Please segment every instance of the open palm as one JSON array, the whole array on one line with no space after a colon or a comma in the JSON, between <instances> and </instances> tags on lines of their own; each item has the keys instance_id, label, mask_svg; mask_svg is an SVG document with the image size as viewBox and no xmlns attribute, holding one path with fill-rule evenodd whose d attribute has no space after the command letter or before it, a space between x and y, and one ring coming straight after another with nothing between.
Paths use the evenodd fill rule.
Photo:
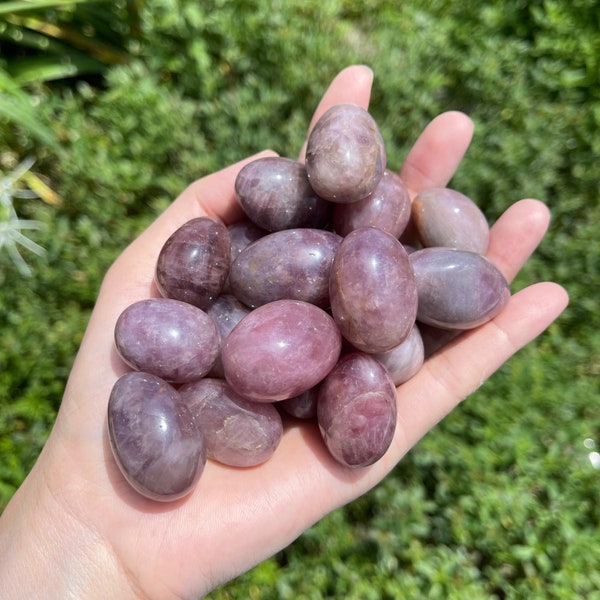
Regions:
<instances>
[{"instance_id":1,"label":"open palm","mask_svg":"<svg viewBox=\"0 0 600 600\"><path fill-rule=\"evenodd\" d=\"M565 291L554 283L538 283L514 295L506 309L490 323L464 334L428 359L419 374L398 389L398 427L391 447L380 461L365 469L350 470L337 464L325 449L315 424L290 422L275 455L261 466L238 470L209 461L195 490L186 498L165 505L142 498L125 483L112 458L106 436L106 406L114 381L126 370L114 350L113 327L122 310L134 302L158 294L153 283L154 268L160 248L173 231L188 220L203 215L217 215L227 224L242 217L232 189L239 169L250 160L273 153L264 152L193 183L116 261L106 276L70 378L56 424L36 466L3 515L0 539L19 539L24 549L32 544L26 535L37 537L38 552L33 559L34 569L25 578L32 590L45 590L41 597L63 596L66 585L74 597L129 598L196 598L280 550L327 513L361 495L377 484L418 440L520 348L544 330L568 303ZM413 195L423 188L447 185L468 147L472 133L472 122L459 112L441 114L421 134L399 172ZM489 256L510 282L546 233L549 217L546 206L535 200L522 200L511 206L492 228ZM367 68L348 67L335 78L316 111L312 123L331 105L349 101L367 108L373 76ZM19 552L4 567L26 574L29 570L18 566ZM18 533L20 527L27 527L31 533Z\"/></svg>"}]
</instances>

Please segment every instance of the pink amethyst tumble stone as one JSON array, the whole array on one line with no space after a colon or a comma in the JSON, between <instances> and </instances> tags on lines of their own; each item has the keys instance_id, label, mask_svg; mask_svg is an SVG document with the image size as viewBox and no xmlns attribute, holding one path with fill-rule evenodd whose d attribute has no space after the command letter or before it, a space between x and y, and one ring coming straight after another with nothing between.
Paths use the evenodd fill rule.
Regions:
<instances>
[{"instance_id":1,"label":"pink amethyst tumble stone","mask_svg":"<svg viewBox=\"0 0 600 600\"><path fill-rule=\"evenodd\" d=\"M386 155L384 142L376 122L365 108L352 104L338 104L326 111L316 123L307 140L306 159L306 168L311 186L319 196L332 202L340 203L355 202L370 195L375 189L383 175L386 164Z\"/></svg>"},{"instance_id":2,"label":"pink amethyst tumble stone","mask_svg":"<svg viewBox=\"0 0 600 600\"><path fill-rule=\"evenodd\" d=\"M191 413L176 390L168 383L153 375L141 372L128 372L116 381L110 396L108 410L108 427L111 449L122 474L132 487L146 497L161 501L173 501L191 492L202 472L206 461L206 451L203 437Z\"/></svg>"},{"instance_id":3,"label":"pink amethyst tumble stone","mask_svg":"<svg viewBox=\"0 0 600 600\"><path fill-rule=\"evenodd\" d=\"M239 467L249 467L263 463L271 457L281 441L283 428L281 416L273 404L253 402L240 397L224 380L206 378L202 380L182 386L179 391L203 433L209 458L230 466Z\"/></svg>"},{"instance_id":4,"label":"pink amethyst tumble stone","mask_svg":"<svg viewBox=\"0 0 600 600\"><path fill-rule=\"evenodd\" d=\"M206 375L213 366L218 356L220 348L220 336L214 321L206 312L190 304L166 298L154 298L136 302L128 307L121 313L115 328L115 343L120 355L128 365L135 369L148 372L174 383L183 383L199 379Z\"/></svg>"},{"instance_id":5,"label":"pink amethyst tumble stone","mask_svg":"<svg viewBox=\"0 0 600 600\"><path fill-rule=\"evenodd\" d=\"M160 293L165 297L187 302L203 309L207 308L222 291L228 275L231 259L231 241L228 229L220 220L209 217L200 217L189 221L173 233L162 248L157 261L155 280Z\"/></svg>"},{"instance_id":6,"label":"pink amethyst tumble stone","mask_svg":"<svg viewBox=\"0 0 600 600\"><path fill-rule=\"evenodd\" d=\"M372 464L381 458L391 444L396 427L397 411L396 390L385 367L371 355L355 352L343 356L321 384L317 405L317 418L319 427L325 443L332 455L339 463L351 467L364 467Z\"/></svg>"},{"instance_id":7,"label":"pink amethyst tumble stone","mask_svg":"<svg viewBox=\"0 0 600 600\"><path fill-rule=\"evenodd\" d=\"M335 364L341 352L341 335L334 321L324 310L306 302L286 299L268 303L253 310L230 333L223 348L221 357L226 379L234 390L244 397L255 401L272 402L296 396L311 388L324 378Z\"/></svg>"}]
</instances>

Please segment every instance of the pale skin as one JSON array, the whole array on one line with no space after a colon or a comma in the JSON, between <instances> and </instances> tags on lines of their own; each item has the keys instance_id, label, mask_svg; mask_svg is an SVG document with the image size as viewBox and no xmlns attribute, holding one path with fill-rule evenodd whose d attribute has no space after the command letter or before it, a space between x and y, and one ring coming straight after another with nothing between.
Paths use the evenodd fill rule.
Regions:
<instances>
[{"instance_id":1,"label":"pale skin","mask_svg":"<svg viewBox=\"0 0 600 600\"><path fill-rule=\"evenodd\" d=\"M243 216L232 192L236 174L247 161L275 153L266 151L192 183L153 224L120 255L107 274L71 373L55 425L35 466L0 518L0 595L6 600L18 598L153 599L198 598L276 553L329 512L357 498L375 486L425 434L475 390L509 358L545 330L564 310L569 300L563 287L551 282L537 283L513 295L506 309L492 321L459 337L428 359L420 373L398 389L398 423L393 443L383 458L368 468L353 470L337 465L326 452L315 425L290 423L274 456L260 467L234 470L209 461L195 490L188 496L173 503L158 503L141 497L124 481L111 456L105 429L107 401L114 382L126 369L115 354L112 329L121 311L134 302L157 294L153 281L155 261L163 243L176 228L192 218L214 214L230 224ZM416 142L399 171L413 195L427 187L447 185L469 145L474 130L470 118L458 112L446 112L430 122ZM540 201L525 198L510 206L493 226L488 256L510 282L543 238L549 224L549 211ZM372 81L371 71L359 65L344 69L332 82L315 112L311 126L328 107L345 101L368 107Z\"/></svg>"}]
</instances>

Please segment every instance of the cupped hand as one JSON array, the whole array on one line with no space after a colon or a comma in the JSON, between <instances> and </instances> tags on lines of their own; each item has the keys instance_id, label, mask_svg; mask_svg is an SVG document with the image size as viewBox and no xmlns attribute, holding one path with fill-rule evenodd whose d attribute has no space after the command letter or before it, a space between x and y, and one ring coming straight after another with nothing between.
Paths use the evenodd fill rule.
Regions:
<instances>
[{"instance_id":1,"label":"cupped hand","mask_svg":"<svg viewBox=\"0 0 600 600\"><path fill-rule=\"evenodd\" d=\"M515 294L504 311L489 323L461 335L428 359L419 373L398 389L398 427L391 447L382 459L368 468L353 470L340 466L327 453L315 424L289 422L281 443L271 460L257 467L245 469L228 468L209 460L194 492L173 503L157 503L137 495L124 480L112 458L107 440L105 419L108 399L113 384L126 369L116 354L113 341L114 324L122 311L133 302L158 294L153 283L154 269L160 248L172 232L188 220L203 215L219 216L227 225L243 217L233 192L235 177L244 164L258 157L275 154L267 151L192 183L170 207L120 255L107 274L74 365L53 431L33 471L6 510L0 523L0 547L8 540L23 550L37 546L27 568L18 565L19 551L0 570L19 574L35 588L35 579L49 599L69 589L74 597L197 598L277 552L326 514L376 486L420 438L499 368L509 357L543 331L567 305L566 291L554 283L538 283ZM471 121L462 113L450 112L438 116L425 128L399 171L413 195L425 188L448 184L470 143L473 129ZM542 239L550 218L544 204L527 198L511 206L492 227L489 256L510 282ZM373 74L365 67L355 66L343 70L333 81L315 112L311 126L328 107L345 101L368 107ZM37 537L36 545L26 536Z\"/></svg>"}]
</instances>

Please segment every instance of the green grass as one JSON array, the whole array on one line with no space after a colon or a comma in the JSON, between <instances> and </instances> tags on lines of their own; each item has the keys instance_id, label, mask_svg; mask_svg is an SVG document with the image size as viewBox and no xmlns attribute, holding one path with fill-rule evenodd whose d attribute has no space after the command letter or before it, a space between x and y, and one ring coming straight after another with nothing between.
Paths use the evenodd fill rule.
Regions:
<instances>
[{"instance_id":1,"label":"green grass","mask_svg":"<svg viewBox=\"0 0 600 600\"><path fill-rule=\"evenodd\" d=\"M492 221L518 197L537 197L548 203L554 216L547 238L513 286L517 289L539 279L556 279L572 295L570 308L540 339L519 354L418 445L384 482L366 496L328 516L281 553L210 595L210 599L447 598L600 599L598 472L589 460L590 439L600 446L600 350L598 165L600 161L600 6L598 1L513 3L507 0L477 5L437 0L428 4L387 0L324 0L304 2L149 0L139 5L137 31L113 37L130 56L126 64L104 66L98 75L12 85L20 102L27 93L27 118L35 117L44 133L35 136L31 125L0 112L0 169L3 174L28 154L37 158L34 170L64 199L59 207L31 199L14 201L20 217L40 220L46 227L28 234L47 251L42 257L22 251L34 275L24 279L3 251L0 257L0 507L6 503L35 460L53 422L66 379L105 270L124 246L154 218L189 181L266 147L294 157L316 103L334 73L352 62L367 63L375 72L372 112L382 128L392 166L397 166L426 122L444 109L463 109L476 121L475 140L451 185L475 199ZM3 59L4 73L16 74L16 64ZM106 11L99 23L117 7L100 2Z\"/></svg>"}]
</instances>

